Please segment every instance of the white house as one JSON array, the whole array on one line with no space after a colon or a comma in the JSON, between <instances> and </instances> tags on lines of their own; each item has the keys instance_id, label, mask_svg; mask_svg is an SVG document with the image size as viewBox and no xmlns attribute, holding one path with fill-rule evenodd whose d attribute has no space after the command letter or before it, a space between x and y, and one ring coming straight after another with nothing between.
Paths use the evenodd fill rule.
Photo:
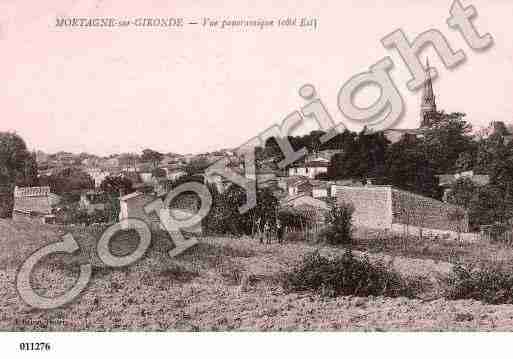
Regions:
<instances>
[{"instance_id":1,"label":"white house","mask_svg":"<svg viewBox=\"0 0 513 359\"><path fill-rule=\"evenodd\" d=\"M86 172L93 180L96 188L100 187L101 183L103 182L106 177L110 175L110 173L99 168L91 168L86 170Z\"/></svg>"},{"instance_id":2,"label":"white house","mask_svg":"<svg viewBox=\"0 0 513 359\"><path fill-rule=\"evenodd\" d=\"M288 172L289 176L303 176L308 177L313 179L319 174L323 173L327 173L328 168L330 163L330 161L326 159L321 157L317 157L304 163L300 163L294 164L290 167Z\"/></svg>"}]
</instances>

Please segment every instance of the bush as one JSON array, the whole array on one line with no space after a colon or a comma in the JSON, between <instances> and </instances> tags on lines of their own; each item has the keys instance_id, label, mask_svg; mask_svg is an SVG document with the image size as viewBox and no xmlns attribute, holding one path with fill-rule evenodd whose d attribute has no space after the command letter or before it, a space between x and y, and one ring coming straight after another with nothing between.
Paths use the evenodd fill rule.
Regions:
<instances>
[{"instance_id":1,"label":"bush","mask_svg":"<svg viewBox=\"0 0 513 359\"><path fill-rule=\"evenodd\" d=\"M402 296L414 298L422 286L418 283L410 282L403 278L390 267L385 266L383 262L370 263L367 257L361 259L354 256L349 248L342 256L331 259L322 256L316 251L305 256L300 264L292 271L284 276L283 285L286 290L293 291L314 291L327 296L352 295L359 296L380 295L392 297Z\"/></svg>"},{"instance_id":2,"label":"bush","mask_svg":"<svg viewBox=\"0 0 513 359\"><path fill-rule=\"evenodd\" d=\"M325 236L327 242L331 244L350 244L352 241L352 216L354 212L354 207L350 204L341 203L341 205L332 207L326 216L326 221L330 226L326 229Z\"/></svg>"},{"instance_id":3,"label":"bush","mask_svg":"<svg viewBox=\"0 0 513 359\"><path fill-rule=\"evenodd\" d=\"M467 267L460 265L455 266L447 281L447 287L445 291L444 296L448 299L454 300L459 299L473 299L492 304L513 304L513 272L504 268L499 264L490 266L489 263L486 267L480 268L476 268L471 266Z\"/></svg>"}]
</instances>

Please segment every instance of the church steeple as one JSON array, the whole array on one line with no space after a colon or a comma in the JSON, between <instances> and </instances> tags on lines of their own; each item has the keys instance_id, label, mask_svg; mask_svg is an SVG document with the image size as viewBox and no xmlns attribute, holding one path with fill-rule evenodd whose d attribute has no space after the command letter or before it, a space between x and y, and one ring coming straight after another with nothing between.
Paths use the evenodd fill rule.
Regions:
<instances>
[{"instance_id":1,"label":"church steeple","mask_svg":"<svg viewBox=\"0 0 513 359\"><path fill-rule=\"evenodd\" d=\"M421 119L421 127L430 127L433 116L437 113L436 106L435 96L434 94L430 72L429 60L427 58L426 63L426 80L424 86L422 98L420 115Z\"/></svg>"}]
</instances>

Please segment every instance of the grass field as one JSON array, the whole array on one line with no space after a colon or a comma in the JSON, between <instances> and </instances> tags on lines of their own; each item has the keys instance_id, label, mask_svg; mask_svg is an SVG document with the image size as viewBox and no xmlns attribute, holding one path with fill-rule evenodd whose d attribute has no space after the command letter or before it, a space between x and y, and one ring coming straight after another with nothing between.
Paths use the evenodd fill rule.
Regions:
<instances>
[{"instance_id":1,"label":"grass field","mask_svg":"<svg viewBox=\"0 0 513 359\"><path fill-rule=\"evenodd\" d=\"M71 230L81 247L81 254L74 256L61 255L49 257L35 269L33 281L41 294L52 296L62 293L73 284L78 272L78 263L89 262L94 266L93 276L89 285L77 299L64 307L48 311L31 308L22 302L15 289L16 270L31 253L47 243L58 241L64 230L54 226L0 220L1 243L0 262L0 329L5 330L169 330L177 331L220 330L286 330L368 330L372 331L413 330L513 330L513 305L486 305L474 300L449 301L438 297L436 284L451 270L452 263L459 261L485 261L508 260L513 256L507 248L487 243L459 243L441 240L423 241L382 240L367 232L356 241L357 256L367 252L371 260L380 259L392 263L396 270L406 276L421 276L429 279L435 285L417 299L374 297L323 297L314 293L286 293L281 286L280 277L301 260L303 255L315 250L326 256L340 255L345 249L304 243L262 244L250 238L201 238L199 244L176 258L169 259L166 251L172 247L165 235L155 236L145 257L135 264L122 269L106 268L95 253L95 244L98 236L87 230ZM112 251L118 255L129 253L138 244L134 236L124 235L114 240Z\"/></svg>"}]
</instances>

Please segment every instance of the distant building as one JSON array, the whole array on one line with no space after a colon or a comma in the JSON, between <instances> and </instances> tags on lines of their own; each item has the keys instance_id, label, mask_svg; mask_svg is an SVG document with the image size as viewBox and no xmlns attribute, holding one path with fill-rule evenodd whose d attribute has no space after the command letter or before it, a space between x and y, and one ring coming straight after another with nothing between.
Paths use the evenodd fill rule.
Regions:
<instances>
[{"instance_id":1,"label":"distant building","mask_svg":"<svg viewBox=\"0 0 513 359\"><path fill-rule=\"evenodd\" d=\"M434 120L438 115L436 103L436 97L434 94L430 72L429 60L426 60L426 79L423 90L420 112L421 128L428 128L432 126Z\"/></svg>"},{"instance_id":2,"label":"distant building","mask_svg":"<svg viewBox=\"0 0 513 359\"><path fill-rule=\"evenodd\" d=\"M311 196L313 185L309 182L309 178L301 176L293 176L286 179L286 189L289 196L296 196L302 194Z\"/></svg>"},{"instance_id":3,"label":"distant building","mask_svg":"<svg viewBox=\"0 0 513 359\"><path fill-rule=\"evenodd\" d=\"M80 198L79 205L80 208L86 210L90 214L97 210L105 210L106 197L105 193L101 192L91 191L87 191L89 192L82 193Z\"/></svg>"},{"instance_id":4,"label":"distant building","mask_svg":"<svg viewBox=\"0 0 513 359\"><path fill-rule=\"evenodd\" d=\"M397 142L404 138L412 140L423 136L424 129L431 127L434 121L438 116L436 101L436 97L433 90L432 81L430 74L430 69L429 62L427 59L425 72L426 74L426 80L424 83L423 91L420 108L420 127L415 129L387 129L383 131L386 138L392 143Z\"/></svg>"},{"instance_id":5,"label":"distant building","mask_svg":"<svg viewBox=\"0 0 513 359\"><path fill-rule=\"evenodd\" d=\"M143 183L148 183L152 182L153 176L154 175L150 172L140 172L139 175Z\"/></svg>"},{"instance_id":6,"label":"distant building","mask_svg":"<svg viewBox=\"0 0 513 359\"><path fill-rule=\"evenodd\" d=\"M45 223L49 221L52 216L52 208L60 202L60 196L51 193L49 185L42 187L15 187L14 194L14 206L13 210L14 214L41 217Z\"/></svg>"},{"instance_id":7,"label":"distant building","mask_svg":"<svg viewBox=\"0 0 513 359\"><path fill-rule=\"evenodd\" d=\"M325 201L318 199L306 194L300 194L293 196L288 196L282 199L280 203L283 206L290 206L294 208L309 206L316 209L321 210L329 210L329 205Z\"/></svg>"},{"instance_id":8,"label":"distant building","mask_svg":"<svg viewBox=\"0 0 513 359\"><path fill-rule=\"evenodd\" d=\"M288 172L290 176L303 176L308 177L313 179L319 174L327 173L330 161L321 157L317 157L304 163L295 163L290 166Z\"/></svg>"},{"instance_id":9,"label":"distant building","mask_svg":"<svg viewBox=\"0 0 513 359\"><path fill-rule=\"evenodd\" d=\"M316 180L311 180L310 183L312 186L312 197L315 198L327 198L331 196L330 193L331 186L330 182L326 181Z\"/></svg>"},{"instance_id":10,"label":"distant building","mask_svg":"<svg viewBox=\"0 0 513 359\"><path fill-rule=\"evenodd\" d=\"M165 170L166 174L166 178L170 180L177 180L177 179L186 175L188 173L182 170L178 169L162 168Z\"/></svg>"},{"instance_id":11,"label":"distant building","mask_svg":"<svg viewBox=\"0 0 513 359\"><path fill-rule=\"evenodd\" d=\"M513 140L513 135L511 132L502 121L491 121L488 127L482 128L476 132L476 139L484 139L488 138L493 135L497 135L503 138L505 145Z\"/></svg>"},{"instance_id":12,"label":"distant building","mask_svg":"<svg viewBox=\"0 0 513 359\"><path fill-rule=\"evenodd\" d=\"M336 154L342 154L344 151L340 149L329 149L325 150L321 150L314 153L308 155L305 159L309 161L314 160L317 158L322 158L328 161L331 161L332 157Z\"/></svg>"},{"instance_id":13,"label":"distant building","mask_svg":"<svg viewBox=\"0 0 513 359\"><path fill-rule=\"evenodd\" d=\"M321 223L325 221L325 215L327 211L329 211L330 207L327 202L319 199L313 198L312 196L305 194L300 194L295 196L287 196L280 200L280 211L285 211L292 210L305 213L309 219L313 219L317 222Z\"/></svg>"},{"instance_id":14,"label":"distant building","mask_svg":"<svg viewBox=\"0 0 513 359\"><path fill-rule=\"evenodd\" d=\"M101 184L105 179L107 177L110 175L110 172L103 170L99 168L89 168L85 171L93 180L96 188L99 188Z\"/></svg>"},{"instance_id":15,"label":"distant building","mask_svg":"<svg viewBox=\"0 0 513 359\"><path fill-rule=\"evenodd\" d=\"M451 188L458 180L466 178L472 181L475 186L479 187L487 185L490 183L490 176L481 174L482 175L476 174L472 171L466 171L461 173L453 174L444 174L435 176L439 179L439 186L443 188L443 201L445 202L450 192Z\"/></svg>"}]
</instances>

